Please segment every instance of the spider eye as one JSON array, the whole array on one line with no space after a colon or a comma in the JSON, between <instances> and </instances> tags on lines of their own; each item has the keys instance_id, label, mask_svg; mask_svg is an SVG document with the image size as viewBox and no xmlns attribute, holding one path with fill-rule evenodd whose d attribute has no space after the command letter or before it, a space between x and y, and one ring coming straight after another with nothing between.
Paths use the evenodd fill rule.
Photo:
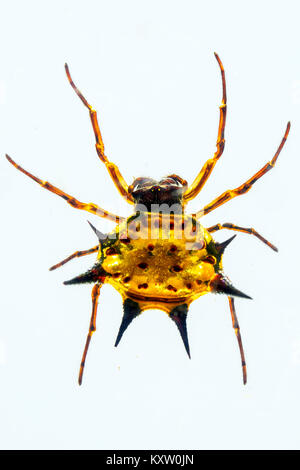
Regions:
<instances>
[{"instance_id":1,"label":"spider eye","mask_svg":"<svg viewBox=\"0 0 300 470\"><path fill-rule=\"evenodd\" d=\"M168 182L171 181L173 182L170 184L177 185L179 187L183 187L187 186L187 181L182 178L179 176L175 174L171 174L173 175L168 175L166 179Z\"/></svg>"},{"instance_id":2,"label":"spider eye","mask_svg":"<svg viewBox=\"0 0 300 470\"><path fill-rule=\"evenodd\" d=\"M182 181L181 181L176 178L172 176L169 176L164 178L160 181L160 185L161 185L164 187L169 187L176 188L174 187L180 188L183 186Z\"/></svg>"},{"instance_id":3,"label":"spider eye","mask_svg":"<svg viewBox=\"0 0 300 470\"><path fill-rule=\"evenodd\" d=\"M132 192L138 191L142 189L147 189L147 187L151 187L151 185L155 184L155 181L153 179L144 177L139 177L141 178L136 178L133 182L130 188L132 188Z\"/></svg>"}]
</instances>

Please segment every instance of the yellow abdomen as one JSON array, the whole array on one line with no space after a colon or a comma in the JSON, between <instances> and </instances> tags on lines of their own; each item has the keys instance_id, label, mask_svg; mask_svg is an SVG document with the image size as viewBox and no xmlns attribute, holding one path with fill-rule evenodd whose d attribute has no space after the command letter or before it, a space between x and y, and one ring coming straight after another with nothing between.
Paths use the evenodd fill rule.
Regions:
<instances>
[{"instance_id":1,"label":"yellow abdomen","mask_svg":"<svg viewBox=\"0 0 300 470\"><path fill-rule=\"evenodd\" d=\"M126 222L118 227L118 232L111 233L117 238L104 245L99 253L103 269L109 274L105 282L109 283L120 292L124 299L128 297L139 302L141 310L157 308L170 312L174 306L185 303L189 304L198 297L210 291L210 282L216 275L215 267L216 259L207 252L207 245L212 242L212 237L205 229L190 216L162 215L150 213L144 213L134 218L130 217Z\"/></svg>"}]
</instances>

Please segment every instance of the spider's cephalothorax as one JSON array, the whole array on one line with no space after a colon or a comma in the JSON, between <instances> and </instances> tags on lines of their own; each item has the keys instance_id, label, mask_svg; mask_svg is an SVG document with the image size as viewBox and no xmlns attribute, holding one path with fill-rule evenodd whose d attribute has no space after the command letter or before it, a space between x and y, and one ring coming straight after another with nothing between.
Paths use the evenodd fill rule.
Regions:
<instances>
[{"instance_id":1,"label":"spider's cephalothorax","mask_svg":"<svg viewBox=\"0 0 300 470\"><path fill-rule=\"evenodd\" d=\"M175 212L182 212L183 194L187 187L187 182L177 175L170 175L158 181L150 178L145 178L141 177L136 179L128 189L129 194L133 197L135 204L140 208L144 206L148 212L155 210L155 205L161 205L167 207L175 206Z\"/></svg>"},{"instance_id":2,"label":"spider's cephalothorax","mask_svg":"<svg viewBox=\"0 0 300 470\"><path fill-rule=\"evenodd\" d=\"M117 346L125 330L135 317L145 310L157 308L165 312L176 325L183 341L186 351L190 355L186 324L188 309L192 301L207 293L219 293L227 295L229 303L233 327L237 338L241 356L244 385L247 380L246 366L239 326L235 310L234 297L251 298L232 286L223 273L222 259L224 251L235 235L222 243L215 242L210 233L225 229L252 234L275 251L278 249L252 228L246 228L230 223L216 224L206 229L199 222L200 218L235 197L248 192L256 181L274 166L289 133L291 123L288 123L284 136L273 158L244 183L234 189L225 191L195 214L185 214L185 205L200 192L223 152L225 143L224 134L227 104L225 75L223 66L217 54L215 54L221 71L223 94L220 113L216 150L212 158L207 161L191 185L174 173L158 181L150 178L137 178L129 187L116 165L109 161L104 152L104 147L97 117L97 113L74 84L67 65L65 65L68 80L84 105L88 108L96 140L96 150L100 159L105 165L118 190L127 202L134 205L134 214L127 219L111 213L92 203L83 203L49 183L38 178L24 169L6 155L11 164L43 187L65 199L72 207L90 212L113 221L117 224L115 230L108 234L103 234L90 224L97 236L99 242L93 247L83 251L77 251L50 269L54 270L74 258L97 252L97 259L93 267L83 274L65 282L67 284L93 283L92 296L92 315L79 373L79 384L81 384L86 357L91 337L96 328L96 316L101 286L106 283L110 284L122 295L124 312L123 317L115 345Z\"/></svg>"}]
</instances>

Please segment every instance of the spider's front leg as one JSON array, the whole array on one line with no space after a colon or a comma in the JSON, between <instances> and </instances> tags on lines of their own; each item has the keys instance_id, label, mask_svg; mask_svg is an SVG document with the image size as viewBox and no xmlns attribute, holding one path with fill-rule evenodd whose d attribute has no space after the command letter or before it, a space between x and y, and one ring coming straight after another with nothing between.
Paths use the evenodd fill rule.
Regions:
<instances>
[{"instance_id":1,"label":"spider's front leg","mask_svg":"<svg viewBox=\"0 0 300 470\"><path fill-rule=\"evenodd\" d=\"M278 250L276 246L275 246L259 234L255 229L251 228L245 228L235 225L231 223L226 223L224 224L215 224L215 225L208 228L207 231L211 233L222 229L226 229L245 233L252 235L253 235L272 249L277 252L278 252Z\"/></svg>"},{"instance_id":2,"label":"spider's front leg","mask_svg":"<svg viewBox=\"0 0 300 470\"><path fill-rule=\"evenodd\" d=\"M226 119L227 103L225 73L223 65L218 55L215 52L215 56L218 62L221 71L222 83L222 88L223 92L222 101L220 107L220 111L218 132L217 141L216 145L217 149L214 155L211 159L207 160L200 172L192 184L188 188L184 194L183 197L184 202L187 202L196 197L203 187L208 179L214 168L218 160L221 156L224 150L225 144L225 140L224 135Z\"/></svg>"},{"instance_id":3,"label":"spider's front leg","mask_svg":"<svg viewBox=\"0 0 300 470\"><path fill-rule=\"evenodd\" d=\"M118 168L114 163L110 162L104 152L104 145L98 121L97 116L97 112L88 102L81 92L76 86L73 81L71 77L69 69L67 64L65 64L65 68L68 80L70 84L74 90L85 106L89 111L90 117L94 132L96 141L95 147L98 155L100 159L105 165L113 181L119 192L125 200L133 205L134 201L131 195L128 191L128 186L126 182L120 172Z\"/></svg>"},{"instance_id":4,"label":"spider's front leg","mask_svg":"<svg viewBox=\"0 0 300 470\"><path fill-rule=\"evenodd\" d=\"M254 183L266 173L272 169L275 165L278 157L287 139L290 129L291 124L288 122L285 132L284 136L272 160L268 162L256 173L244 183L238 187L234 189L226 191L219 196L195 214L194 213L195 218L199 218L207 214L223 204L229 201L235 197L247 193L251 189Z\"/></svg>"},{"instance_id":5,"label":"spider's front leg","mask_svg":"<svg viewBox=\"0 0 300 470\"><path fill-rule=\"evenodd\" d=\"M6 155L7 160L17 169L32 179L44 188L63 198L69 204L74 208L86 211L107 219L112 221L118 224L125 219L124 218L111 213L101 208L97 205L93 203L83 203L74 198L58 188L54 186L50 183L42 180L32 174L23 168L19 165L10 157Z\"/></svg>"}]
</instances>

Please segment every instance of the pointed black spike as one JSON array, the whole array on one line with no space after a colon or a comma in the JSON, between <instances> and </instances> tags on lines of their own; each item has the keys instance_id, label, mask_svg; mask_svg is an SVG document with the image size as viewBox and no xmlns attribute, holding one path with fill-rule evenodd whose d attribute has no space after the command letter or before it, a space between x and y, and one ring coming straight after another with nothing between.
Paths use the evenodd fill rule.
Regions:
<instances>
[{"instance_id":1,"label":"pointed black spike","mask_svg":"<svg viewBox=\"0 0 300 470\"><path fill-rule=\"evenodd\" d=\"M183 304L176 307L171 311L169 315L171 319L175 322L179 331L189 358L191 358L190 353L188 338L187 332L186 321L187 316L188 308L187 304Z\"/></svg>"},{"instance_id":2,"label":"pointed black spike","mask_svg":"<svg viewBox=\"0 0 300 470\"><path fill-rule=\"evenodd\" d=\"M247 295L240 291L230 284L228 280L224 277L220 275L217 275L215 279L211 282L211 286L213 287L213 292L224 294L234 297L241 297L243 298L252 299L251 297Z\"/></svg>"},{"instance_id":3,"label":"pointed black spike","mask_svg":"<svg viewBox=\"0 0 300 470\"><path fill-rule=\"evenodd\" d=\"M86 272L86 273L77 276L70 280L66 281L63 282L64 285L79 284L86 283L90 283L103 280L105 276L104 272L98 267L97 266Z\"/></svg>"},{"instance_id":4,"label":"pointed black spike","mask_svg":"<svg viewBox=\"0 0 300 470\"><path fill-rule=\"evenodd\" d=\"M138 303L128 298L124 301L123 308L124 312L122 320L120 327L115 344L115 347L117 347L123 335L123 334L129 325L141 312L141 310Z\"/></svg>"},{"instance_id":5,"label":"pointed black spike","mask_svg":"<svg viewBox=\"0 0 300 470\"><path fill-rule=\"evenodd\" d=\"M107 234L105 234L100 231L95 227L94 227L90 221L87 221L92 229L95 233L100 243L104 241L107 237Z\"/></svg>"},{"instance_id":6,"label":"pointed black spike","mask_svg":"<svg viewBox=\"0 0 300 470\"><path fill-rule=\"evenodd\" d=\"M227 240L223 242L219 243L216 243L216 248L219 254L223 254L226 248L236 236L236 234L235 234Z\"/></svg>"}]
</instances>

